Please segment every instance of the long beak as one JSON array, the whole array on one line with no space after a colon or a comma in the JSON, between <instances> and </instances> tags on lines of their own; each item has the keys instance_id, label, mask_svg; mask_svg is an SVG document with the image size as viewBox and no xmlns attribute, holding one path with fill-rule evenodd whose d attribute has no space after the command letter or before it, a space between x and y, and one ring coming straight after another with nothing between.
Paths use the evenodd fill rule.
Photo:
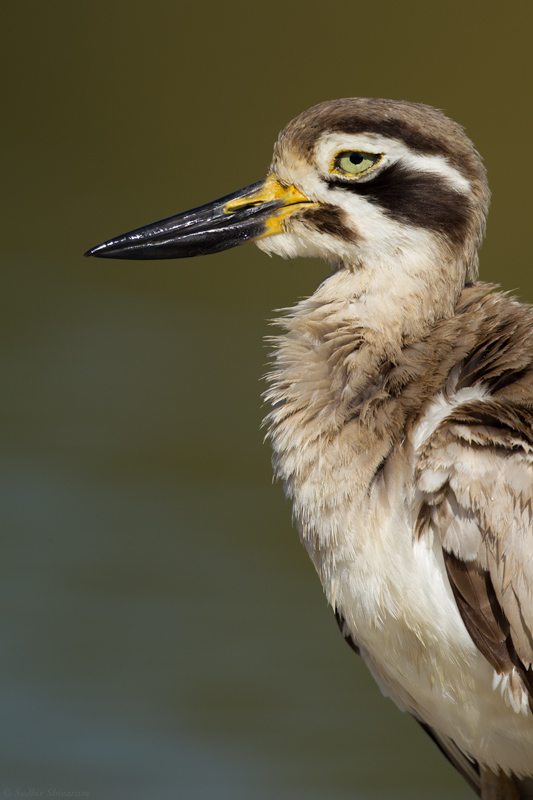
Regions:
<instances>
[{"instance_id":1,"label":"long beak","mask_svg":"<svg viewBox=\"0 0 533 800\"><path fill-rule=\"evenodd\" d=\"M219 252L284 230L284 220L290 213L303 206L315 205L293 186L284 187L273 176L208 204L134 230L107 241L89 250L85 255L107 258L130 259L149 259L182 258Z\"/></svg>"}]
</instances>

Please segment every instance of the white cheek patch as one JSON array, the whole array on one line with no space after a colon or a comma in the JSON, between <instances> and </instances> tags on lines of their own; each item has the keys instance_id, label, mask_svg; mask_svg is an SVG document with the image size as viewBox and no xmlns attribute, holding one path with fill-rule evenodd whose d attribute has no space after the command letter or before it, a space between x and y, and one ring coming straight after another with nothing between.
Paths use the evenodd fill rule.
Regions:
<instances>
[{"instance_id":1,"label":"white cheek patch","mask_svg":"<svg viewBox=\"0 0 533 800\"><path fill-rule=\"evenodd\" d=\"M330 204L339 207L345 212L347 221L355 235L353 251L367 266L390 262L397 265L408 255L413 261L419 258L433 257L437 243L433 232L424 228L405 224L386 215L381 207L365 198L340 188L328 188L326 196Z\"/></svg>"},{"instance_id":2,"label":"white cheek patch","mask_svg":"<svg viewBox=\"0 0 533 800\"><path fill-rule=\"evenodd\" d=\"M337 264L344 261L348 263L354 261L354 249L348 244L344 245L338 237L325 233L315 232L302 226L302 234L295 232L280 233L260 239L255 242L258 248L269 255L278 255L284 258L306 257L324 259L331 264Z\"/></svg>"},{"instance_id":3,"label":"white cheek patch","mask_svg":"<svg viewBox=\"0 0 533 800\"><path fill-rule=\"evenodd\" d=\"M388 276L392 267L392 274L398 277L400 264L409 271L425 271L424 264L437 256L437 243L431 231L403 224L386 216L380 207L357 195L345 191L341 188L329 189L322 184L322 193L325 199L317 198L330 205L342 209L345 213L345 222L353 233L351 242L340 236L317 230L303 220L287 218L288 231L264 237L256 241L257 246L264 252L286 258L305 257L321 258L334 266L342 263L354 266L364 264L367 272L377 270ZM315 190L319 195L319 186Z\"/></svg>"}]
</instances>

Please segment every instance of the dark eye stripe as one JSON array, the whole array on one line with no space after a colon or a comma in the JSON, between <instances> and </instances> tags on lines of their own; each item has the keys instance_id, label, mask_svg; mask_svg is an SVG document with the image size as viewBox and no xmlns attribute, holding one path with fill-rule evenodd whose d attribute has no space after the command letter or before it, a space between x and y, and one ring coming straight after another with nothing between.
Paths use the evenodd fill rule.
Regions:
<instances>
[{"instance_id":1,"label":"dark eye stripe","mask_svg":"<svg viewBox=\"0 0 533 800\"><path fill-rule=\"evenodd\" d=\"M456 243L463 242L471 211L471 205L467 196L451 187L445 179L435 174L414 171L394 164L378 173L373 179L363 183L330 177L324 179L330 188L340 188L367 198L371 202L381 207L387 216L402 223L437 231Z\"/></svg>"}]
</instances>

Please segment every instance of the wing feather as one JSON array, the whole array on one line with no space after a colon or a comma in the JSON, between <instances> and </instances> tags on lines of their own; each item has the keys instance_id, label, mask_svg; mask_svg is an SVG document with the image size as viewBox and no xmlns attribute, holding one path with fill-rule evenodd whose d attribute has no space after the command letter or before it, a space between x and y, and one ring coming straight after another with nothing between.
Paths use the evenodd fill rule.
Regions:
<instances>
[{"instance_id":1,"label":"wing feather","mask_svg":"<svg viewBox=\"0 0 533 800\"><path fill-rule=\"evenodd\" d=\"M463 621L473 641L498 674L507 678L511 702L516 711L525 710L524 701L533 707L533 413L528 409L516 407L487 398L469 402L455 408L423 445L417 465L417 485L423 497L416 527L420 534L429 529L440 539L449 580Z\"/></svg>"}]
</instances>

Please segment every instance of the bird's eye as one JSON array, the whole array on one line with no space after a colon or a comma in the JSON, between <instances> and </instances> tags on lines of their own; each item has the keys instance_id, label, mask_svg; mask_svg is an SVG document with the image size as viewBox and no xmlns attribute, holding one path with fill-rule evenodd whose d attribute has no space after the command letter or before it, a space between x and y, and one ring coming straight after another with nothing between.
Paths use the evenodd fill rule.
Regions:
<instances>
[{"instance_id":1,"label":"bird's eye","mask_svg":"<svg viewBox=\"0 0 533 800\"><path fill-rule=\"evenodd\" d=\"M332 171L345 175L359 176L368 171L382 159L382 154L369 153L356 151L345 151L338 154L335 158Z\"/></svg>"}]
</instances>

